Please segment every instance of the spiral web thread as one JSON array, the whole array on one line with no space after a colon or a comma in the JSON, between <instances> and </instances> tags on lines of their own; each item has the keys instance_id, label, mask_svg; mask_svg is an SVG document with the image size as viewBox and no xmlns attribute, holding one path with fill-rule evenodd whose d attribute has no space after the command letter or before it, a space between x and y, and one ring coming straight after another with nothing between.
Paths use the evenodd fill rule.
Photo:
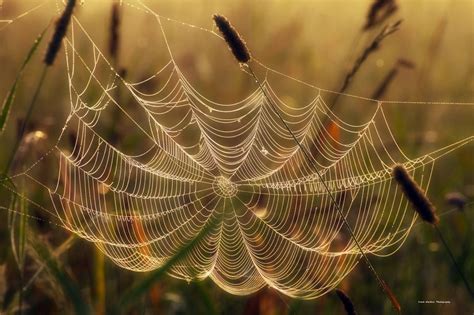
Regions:
<instances>
[{"instance_id":1,"label":"spiral web thread","mask_svg":"<svg viewBox=\"0 0 474 315\"><path fill-rule=\"evenodd\" d=\"M56 185L45 184L33 174L43 158L15 177L25 176L49 191L51 205L42 207L59 225L94 243L120 267L141 272L157 269L199 233L212 217L219 222L184 259L170 269L170 276L185 280L210 278L223 289L234 294L247 295L268 285L289 296L309 299L318 297L333 289L359 263L360 251L343 227L343 223L314 169L271 108L266 97L257 89L243 100L225 105L208 99L197 91L180 70L173 57L160 16L139 2L125 4L154 16L170 53L168 62L152 76L139 82L128 82L117 74L78 19L73 19L70 35L65 42L71 110L56 145L47 155L58 158ZM321 174L338 203L365 253L380 256L389 256L403 245L416 219L416 215L391 179L391 166L402 162L424 190L428 188L435 161L442 156L472 141L472 136L415 159L405 156L391 132L381 101L345 95L358 101L363 100L374 104L372 113L365 123L354 125L338 117L325 102L324 92L332 92L298 81L314 90L314 98L305 105L295 108L282 101L267 79L262 85L272 103L278 106L284 118L302 145L308 148ZM135 130L146 148L142 153L127 154L106 137L104 113L111 108L119 110ZM114 91L119 87L134 100L134 108L122 105ZM76 42L89 46L91 59L81 53ZM258 63L264 68L283 79L296 80ZM159 87L151 92L146 89L148 82L159 81ZM75 134L73 145L68 148L66 137ZM185 25L215 34L214 31L179 22Z\"/></svg>"}]
</instances>

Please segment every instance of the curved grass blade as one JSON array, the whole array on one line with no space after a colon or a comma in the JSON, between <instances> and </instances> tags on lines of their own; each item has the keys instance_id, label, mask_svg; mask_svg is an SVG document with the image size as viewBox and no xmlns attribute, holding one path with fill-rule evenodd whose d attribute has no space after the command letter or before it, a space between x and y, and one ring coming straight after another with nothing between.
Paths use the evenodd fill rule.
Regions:
<instances>
[{"instance_id":1,"label":"curved grass blade","mask_svg":"<svg viewBox=\"0 0 474 315\"><path fill-rule=\"evenodd\" d=\"M3 104L2 109L0 116L0 135L4 131L6 124L7 119L11 109L11 107L15 98L17 88L20 80L26 68L37 49L43 38L49 25L40 33L40 34L35 41L29 51L23 63L20 68L19 72L18 72L14 82L7 95L5 99Z\"/></svg>"},{"instance_id":2,"label":"curved grass blade","mask_svg":"<svg viewBox=\"0 0 474 315\"><path fill-rule=\"evenodd\" d=\"M211 315L217 314L217 312L213 302L212 302L211 298L204 285L202 282L198 282L194 284L196 291L205 309L205 313Z\"/></svg>"},{"instance_id":3,"label":"curved grass blade","mask_svg":"<svg viewBox=\"0 0 474 315\"><path fill-rule=\"evenodd\" d=\"M32 249L37 253L39 257L43 262L47 269L55 279L58 283L62 289L65 295L69 300L72 304L75 314L81 315L86 314L90 314L92 313L88 304L82 297L79 289L75 283L59 265L58 263L47 247L31 237L29 240L32 246Z\"/></svg>"},{"instance_id":4,"label":"curved grass blade","mask_svg":"<svg viewBox=\"0 0 474 315\"><path fill-rule=\"evenodd\" d=\"M164 276L169 269L187 255L217 224L216 220L214 219L207 224L199 233L196 237L183 246L180 250L158 269L152 272L146 277L138 282L124 293L115 308L115 312L126 313L127 308L135 302L139 301L141 296L147 293L149 290L160 278Z\"/></svg>"},{"instance_id":5,"label":"curved grass blade","mask_svg":"<svg viewBox=\"0 0 474 315\"><path fill-rule=\"evenodd\" d=\"M8 301L4 299L3 309L5 314L14 314L13 308L18 306L14 306L19 304L21 294L20 293L21 291L26 292L38 278L39 275L43 272L46 267L44 263L40 261L40 266L37 270L34 275L29 278L27 283L21 288L16 292L12 292L10 298L9 296ZM74 243L78 239L72 234L70 237L55 249L52 253L53 257L57 258L69 250Z\"/></svg>"},{"instance_id":6,"label":"curved grass blade","mask_svg":"<svg viewBox=\"0 0 474 315\"><path fill-rule=\"evenodd\" d=\"M303 301L300 299L293 299L293 300L289 307L288 311L288 315L296 315L301 313L301 310L303 305Z\"/></svg>"},{"instance_id":7,"label":"curved grass blade","mask_svg":"<svg viewBox=\"0 0 474 315\"><path fill-rule=\"evenodd\" d=\"M67 238L63 243L54 249L52 255L57 259L63 254L69 250L76 241L77 239L73 233L72 235ZM28 282L24 285L23 290L25 291L31 286L41 273L44 270L45 266L44 264L41 264L39 268L37 270L34 275L29 278Z\"/></svg>"},{"instance_id":8,"label":"curved grass blade","mask_svg":"<svg viewBox=\"0 0 474 315\"><path fill-rule=\"evenodd\" d=\"M25 254L25 248L27 228L27 206L25 200L22 198L17 198L17 194L12 194L12 199L10 209L14 210L9 212L9 219L10 237L12 248L13 256L15 260L20 271L22 271ZM9 178L6 182L10 182L13 191L17 191L14 183ZM19 223L16 222L17 217L19 217Z\"/></svg>"},{"instance_id":9,"label":"curved grass blade","mask_svg":"<svg viewBox=\"0 0 474 315\"><path fill-rule=\"evenodd\" d=\"M8 208L4 209L15 209L18 201L17 194L11 193L11 190L16 192L16 186L10 177L4 177L0 174L0 182L2 186L0 192L0 201L6 200L10 197ZM12 211L8 211L7 217L6 228L2 225L0 228L0 238L4 238L6 239L9 232L7 231L11 231L14 214ZM2 246L0 249L0 264L2 264L6 261L9 249L7 246Z\"/></svg>"}]
</instances>

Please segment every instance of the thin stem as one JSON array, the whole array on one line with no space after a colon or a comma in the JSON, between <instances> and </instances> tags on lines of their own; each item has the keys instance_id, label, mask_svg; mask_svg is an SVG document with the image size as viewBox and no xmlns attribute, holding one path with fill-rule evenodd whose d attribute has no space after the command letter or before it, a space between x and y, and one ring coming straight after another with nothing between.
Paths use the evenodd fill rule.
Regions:
<instances>
[{"instance_id":1,"label":"thin stem","mask_svg":"<svg viewBox=\"0 0 474 315\"><path fill-rule=\"evenodd\" d=\"M455 258L448 245L440 230L437 225L434 225L434 227L446 250L452 261L452 262L463 281L465 285L471 296L472 297L474 298L474 293L469 284L463 273L462 269L460 267L457 263Z\"/></svg>"},{"instance_id":2,"label":"thin stem","mask_svg":"<svg viewBox=\"0 0 474 315\"><path fill-rule=\"evenodd\" d=\"M2 174L2 179L7 177L11 166L21 143L27 127L29 121L33 112L36 102L41 90L41 88L45 80L46 75L48 67L45 65L43 68L38 85L34 93L25 117L21 126L9 159ZM24 278L23 272L24 270L23 265L20 267L19 274L20 289L19 296L19 314L23 313L22 312L23 296L23 286Z\"/></svg>"},{"instance_id":3,"label":"thin stem","mask_svg":"<svg viewBox=\"0 0 474 315\"><path fill-rule=\"evenodd\" d=\"M103 252L98 248L100 247L95 246L94 251L94 271L95 293L95 310L96 314L100 315L105 314L106 285L105 284L105 256Z\"/></svg>"},{"instance_id":4,"label":"thin stem","mask_svg":"<svg viewBox=\"0 0 474 315\"><path fill-rule=\"evenodd\" d=\"M73 244L76 239L74 235L75 234L72 234L60 245L55 249L53 253L53 257L58 258L70 248ZM28 282L22 287L22 291L27 291L29 288L34 282L45 268L47 266L44 264L40 264L35 274L29 278Z\"/></svg>"},{"instance_id":5,"label":"thin stem","mask_svg":"<svg viewBox=\"0 0 474 315\"><path fill-rule=\"evenodd\" d=\"M21 315L22 313L23 295L23 291L21 289L23 285L23 269L21 266L20 271L19 280L20 284L19 285L20 289L19 296L19 307L18 314Z\"/></svg>"},{"instance_id":6,"label":"thin stem","mask_svg":"<svg viewBox=\"0 0 474 315\"><path fill-rule=\"evenodd\" d=\"M380 45L385 38L398 30L398 27L401 22L401 20L392 24L388 24L383 27L376 36L370 43L363 51L355 61L348 73L345 74L344 80L337 94L336 93L329 106L329 110L333 111L336 106L337 105L341 95L343 95L350 86L355 76L371 54L377 51ZM322 128L326 127L328 117L325 117L322 124ZM360 33L360 37L362 37L363 33Z\"/></svg>"},{"instance_id":7,"label":"thin stem","mask_svg":"<svg viewBox=\"0 0 474 315\"><path fill-rule=\"evenodd\" d=\"M20 284L19 286L20 290L19 295L19 315L23 314L22 313L23 299L24 297L22 288L24 283L25 257L25 251L26 235L27 231L26 228L27 224L26 219L27 212L27 208L23 199L19 203L21 213L23 216L19 223L19 232L18 232L20 236L18 248L19 248L19 265L20 263L19 270L19 280ZM21 190L25 192L25 179L23 178L21 182Z\"/></svg>"},{"instance_id":8,"label":"thin stem","mask_svg":"<svg viewBox=\"0 0 474 315\"><path fill-rule=\"evenodd\" d=\"M390 295L386 288L387 286L377 273L375 269L366 255L363 250L352 229L346 219L339 205L326 183L319 171L318 172L317 166L311 156L298 140L284 119L281 115L277 107L273 103L257 77L251 67L247 64L250 73L256 82L259 88L264 95L268 102L271 106L273 110L277 115L291 135L293 139L299 147L305 156L308 161L310 161L319 179L335 207L339 215L359 250L371 272L373 273L377 280L379 285L388 297Z\"/></svg>"},{"instance_id":9,"label":"thin stem","mask_svg":"<svg viewBox=\"0 0 474 315\"><path fill-rule=\"evenodd\" d=\"M40 79L27 112L19 131L15 144L9 159L2 175L7 176L21 142L27 127L29 120L30 119L37 100L39 95L47 73L48 66L46 64L43 69L41 74Z\"/></svg>"}]
</instances>

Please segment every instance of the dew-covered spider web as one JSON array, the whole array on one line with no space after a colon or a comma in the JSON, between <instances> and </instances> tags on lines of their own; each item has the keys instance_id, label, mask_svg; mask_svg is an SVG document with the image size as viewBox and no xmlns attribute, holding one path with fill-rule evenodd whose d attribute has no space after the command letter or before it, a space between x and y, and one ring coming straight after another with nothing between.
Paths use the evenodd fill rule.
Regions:
<instances>
[{"instance_id":1,"label":"dew-covered spider web","mask_svg":"<svg viewBox=\"0 0 474 315\"><path fill-rule=\"evenodd\" d=\"M70 99L70 112L56 144L47 155L13 178L24 177L40 185L50 194L50 205L40 205L57 224L92 242L120 267L141 272L157 269L200 233L212 218L218 222L188 254L169 270L171 276L185 280L210 278L219 286L232 294L247 295L268 285L289 296L309 299L318 297L335 288L360 260L360 252L344 226L328 193L334 196L365 253L380 256L390 256L402 246L417 218L391 177L391 166L402 162L423 189L428 189L433 169L438 158L473 141L473 135L417 158L407 157L393 135L384 108L386 102L343 94L350 102L371 104L371 111L363 122L354 124L338 116L328 101L333 93L287 76L256 62L254 66L266 70L268 77L261 80L266 96L256 85L253 92L238 102L220 103L201 94L186 77L175 60L163 24L165 19L140 3L123 2L154 17L155 27L162 31L163 40L169 52L167 60L151 76L136 82L123 78L103 53L79 18L74 17L64 46ZM145 150L131 153L121 147L110 133L108 111L118 112L131 128L130 132ZM314 96L309 102L296 106L286 103L272 86L271 77L310 88ZM53 183L45 182L35 174L47 158L56 162L57 180ZM317 168L305 156L268 103L275 104L301 144L307 148ZM185 27L189 27L215 35L214 31L181 23ZM330 191L325 189L317 173L321 174ZM33 203L29 196L19 195Z\"/></svg>"}]
</instances>

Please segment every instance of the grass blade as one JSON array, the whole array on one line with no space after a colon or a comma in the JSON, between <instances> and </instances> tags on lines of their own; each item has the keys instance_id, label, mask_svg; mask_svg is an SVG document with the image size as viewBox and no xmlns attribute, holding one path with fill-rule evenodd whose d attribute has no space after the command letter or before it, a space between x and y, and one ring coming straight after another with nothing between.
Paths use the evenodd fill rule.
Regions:
<instances>
[{"instance_id":1,"label":"grass blade","mask_svg":"<svg viewBox=\"0 0 474 315\"><path fill-rule=\"evenodd\" d=\"M195 291L197 294L198 299L200 300L203 306L203 310L205 314L211 315L218 314L216 310L215 306L209 295L203 282L199 281L194 284Z\"/></svg>"},{"instance_id":2,"label":"grass blade","mask_svg":"<svg viewBox=\"0 0 474 315\"><path fill-rule=\"evenodd\" d=\"M14 209L17 207L18 197L17 199L17 194L11 192L16 190L16 186L12 180L8 177L4 177L0 174L0 183L2 190L0 190L0 199L3 203L3 201L9 200L7 210ZM1 226L0 237L2 239L6 239L7 235L11 235L10 233L14 219L14 212L8 210L7 218L6 222L2 222L2 224L6 223L6 227ZM8 254L9 249L7 246L3 246L0 250L0 264L2 264L6 261ZM2 230L5 229L5 231Z\"/></svg>"},{"instance_id":3,"label":"grass blade","mask_svg":"<svg viewBox=\"0 0 474 315\"><path fill-rule=\"evenodd\" d=\"M116 311L125 312L127 307L128 307L133 303L139 300L142 295L147 293L151 287L155 284L155 282L165 275L168 270L176 263L186 256L216 225L216 220L212 220L200 231L198 235L182 247L180 250L158 269L153 272L126 291L122 296L117 306Z\"/></svg>"},{"instance_id":4,"label":"grass blade","mask_svg":"<svg viewBox=\"0 0 474 315\"><path fill-rule=\"evenodd\" d=\"M32 246L32 249L37 253L39 257L43 262L46 267L51 274L56 280L62 289L64 293L68 298L71 302L75 313L79 315L86 314L91 314L90 308L86 301L82 297L79 289L75 283L59 265L58 263L47 247L31 237L29 240Z\"/></svg>"},{"instance_id":5,"label":"grass blade","mask_svg":"<svg viewBox=\"0 0 474 315\"><path fill-rule=\"evenodd\" d=\"M94 246L94 287L95 285L94 292L94 310L97 315L105 314L106 298L106 286L105 263L105 256L103 252L96 246Z\"/></svg>"},{"instance_id":6,"label":"grass blade","mask_svg":"<svg viewBox=\"0 0 474 315\"><path fill-rule=\"evenodd\" d=\"M37 38L30 49L23 63L20 68L19 72L18 72L14 82L7 95L5 99L3 104L2 109L0 116L0 134L4 131L9 113L15 97L18 84L26 68L41 42L48 27L47 26Z\"/></svg>"},{"instance_id":7,"label":"grass blade","mask_svg":"<svg viewBox=\"0 0 474 315\"><path fill-rule=\"evenodd\" d=\"M53 251L52 255L57 259L63 254L69 250L77 239L73 233L68 239L67 239ZM41 264L39 268L37 270L34 275L29 278L27 283L24 285L23 290L26 291L33 283L38 277L44 269L46 265L42 264Z\"/></svg>"}]
</instances>

